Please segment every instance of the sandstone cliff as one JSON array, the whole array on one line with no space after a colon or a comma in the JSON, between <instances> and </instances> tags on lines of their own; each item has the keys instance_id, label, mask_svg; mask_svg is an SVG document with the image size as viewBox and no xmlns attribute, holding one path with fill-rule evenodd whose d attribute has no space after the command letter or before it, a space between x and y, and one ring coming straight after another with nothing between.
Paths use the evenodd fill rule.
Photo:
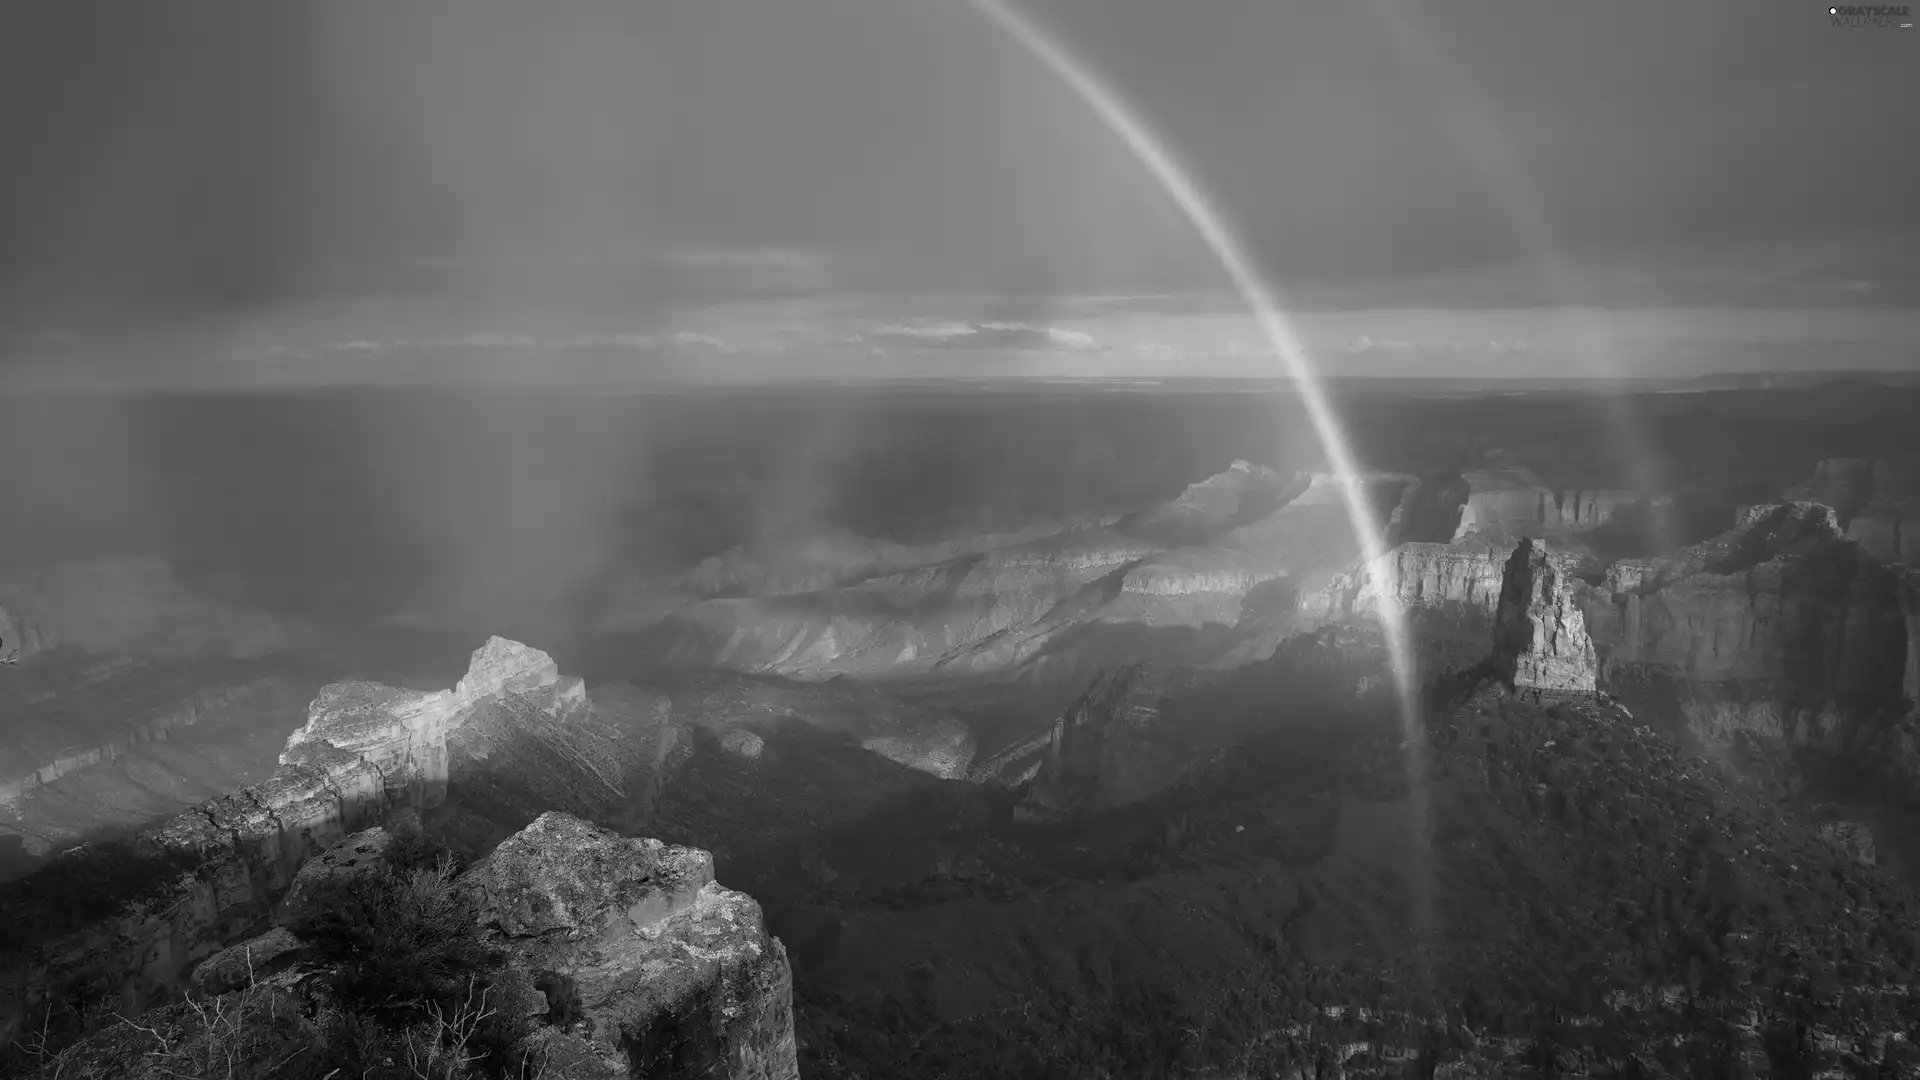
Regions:
<instances>
[{"instance_id":1,"label":"sandstone cliff","mask_svg":"<svg viewBox=\"0 0 1920 1080\"><path fill-rule=\"evenodd\" d=\"M1494 624L1492 660L1498 675L1513 689L1552 693L1591 694L1595 689L1595 649L1575 597L1577 583L1572 579L1566 559L1556 559L1542 540L1522 540L1507 562Z\"/></svg>"},{"instance_id":2,"label":"sandstone cliff","mask_svg":"<svg viewBox=\"0 0 1920 1080\"><path fill-rule=\"evenodd\" d=\"M1895 462L1865 459L1826 459L1818 463L1811 479L1786 493L1788 499L1813 501L1832 507L1845 534L1878 559L1909 564L1920 563L1920 473Z\"/></svg>"},{"instance_id":3,"label":"sandstone cliff","mask_svg":"<svg viewBox=\"0 0 1920 1080\"><path fill-rule=\"evenodd\" d=\"M122 655L78 664L47 663L14 671L0 688L0 708L6 715L5 745L0 747L0 808L11 807L31 793L84 768L113 760L142 744L168 740L190 727L242 713L270 716L300 716L318 681L283 666L231 661L173 664Z\"/></svg>"},{"instance_id":4,"label":"sandstone cliff","mask_svg":"<svg viewBox=\"0 0 1920 1080\"><path fill-rule=\"evenodd\" d=\"M1703 733L1720 737L1745 732L1804 746L1824 743L1854 721L1881 714L1898 700L1908 649L1898 573L1844 536L1834 510L1819 503L1793 502L1748 508L1728 533L1665 557L1617 562L1581 601L1599 654L1603 686L1624 696L1671 700Z\"/></svg>"},{"instance_id":5,"label":"sandstone cliff","mask_svg":"<svg viewBox=\"0 0 1920 1080\"><path fill-rule=\"evenodd\" d=\"M234 607L181 581L167 563L155 557L123 557L47 567L0 582L0 657L30 661L36 654L63 647L96 653L130 653L181 658L199 656L255 657L312 646L316 637L310 628L261 612Z\"/></svg>"},{"instance_id":6,"label":"sandstone cliff","mask_svg":"<svg viewBox=\"0 0 1920 1080\"><path fill-rule=\"evenodd\" d=\"M1397 611L1406 617L1422 670L1429 673L1472 666L1485 658L1510 551L1507 546L1471 540L1454 543L1402 543L1379 558L1335 578L1328 587L1302 600L1301 613L1316 622L1378 617L1384 611Z\"/></svg>"},{"instance_id":7,"label":"sandstone cliff","mask_svg":"<svg viewBox=\"0 0 1920 1080\"><path fill-rule=\"evenodd\" d=\"M1565 544L1571 537L1600 530L1631 514L1672 509L1671 497L1623 489L1569 488L1556 492L1532 470L1496 453L1485 469L1468 471L1451 483L1430 480L1422 484L1396 514L1413 527L1423 520L1429 523L1423 531L1431 533L1450 508L1456 523L1451 538L1457 541L1476 538L1497 543L1527 537L1552 537ZM1393 539L1447 539L1401 531Z\"/></svg>"},{"instance_id":8,"label":"sandstone cliff","mask_svg":"<svg viewBox=\"0 0 1920 1080\"><path fill-rule=\"evenodd\" d=\"M1237 459L1223 472L1186 487L1179 496L1118 522L1123 531L1173 547L1203 543L1229 528L1261 518L1304 493L1311 479L1306 475L1285 476L1273 470Z\"/></svg>"},{"instance_id":9,"label":"sandstone cliff","mask_svg":"<svg viewBox=\"0 0 1920 1080\"><path fill-rule=\"evenodd\" d=\"M1539 529L1559 523L1556 496L1532 470L1519 465L1496 463L1487 468L1463 473L1467 492L1454 540L1477 536L1502 537L1532 535Z\"/></svg>"},{"instance_id":10,"label":"sandstone cliff","mask_svg":"<svg viewBox=\"0 0 1920 1080\"><path fill-rule=\"evenodd\" d=\"M1179 650L1182 663L1235 655L1252 593L1271 584L1289 596L1318 590L1360 554L1333 476L1284 477L1238 461L1229 471L1192 486L1176 498L1103 527L1064 532L830 589L794 594L710 599L681 607L660 621L648 642L673 663L806 678L944 673L1015 673L1035 679L1081 678L1090 670ZM1368 475L1362 486L1384 505L1397 501L1414 478L1383 473ZM1276 625L1250 628L1269 652L1276 637L1296 628L1289 614Z\"/></svg>"}]
</instances>

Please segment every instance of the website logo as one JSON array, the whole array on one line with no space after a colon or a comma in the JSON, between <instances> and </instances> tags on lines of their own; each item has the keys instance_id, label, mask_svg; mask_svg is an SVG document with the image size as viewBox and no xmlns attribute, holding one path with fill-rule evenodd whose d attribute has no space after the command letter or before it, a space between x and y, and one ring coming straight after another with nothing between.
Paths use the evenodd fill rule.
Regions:
<instances>
[{"instance_id":1,"label":"website logo","mask_svg":"<svg viewBox=\"0 0 1920 1080\"><path fill-rule=\"evenodd\" d=\"M1837 28L1887 28L1912 29L1911 5L1842 5L1829 7L1830 25Z\"/></svg>"}]
</instances>

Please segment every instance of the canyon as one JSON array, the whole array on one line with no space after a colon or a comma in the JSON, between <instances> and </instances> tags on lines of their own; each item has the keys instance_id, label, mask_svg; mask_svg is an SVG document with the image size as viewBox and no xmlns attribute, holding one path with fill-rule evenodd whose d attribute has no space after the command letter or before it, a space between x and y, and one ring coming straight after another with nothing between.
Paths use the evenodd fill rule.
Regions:
<instances>
[{"instance_id":1,"label":"canyon","mask_svg":"<svg viewBox=\"0 0 1920 1080\"><path fill-rule=\"evenodd\" d=\"M249 608L241 591L140 559L136 570L21 571L8 589L8 641L25 645L0 694L25 736L10 744L0 824L43 866L0 889L9 1024L103 999L129 1011L230 985L236 947L294 951L282 921L305 881L415 828L462 853L494 942L525 966L575 972L596 1031L636 1030L662 1015L712 1016L734 1075L952 1075L969 1062L1004 1073L1111 1068L1144 1054L1278 1075L1391 1075L1410 1058L1440 1056L1436 1075L1480 1075L1558 1054L1563 1074L1737 1058L1761 1074L1795 1053L1830 1068L1906 1062L1913 916L1901 815L1920 795L1920 593L1910 559L1914 494L1897 452L1805 456L1645 491L1556 459L1553 424L1538 440L1475 438L1449 454L1381 453L1362 483L1386 527L1384 555L1364 561L1328 475L1235 455L1133 498L1045 500L911 531L841 523L620 566L582 595L579 633L511 640L453 625L381 632ZM1411 628L1424 747L1412 748L1386 669L1382 619ZM626 1068L618 1042L571 1032L566 1049L597 1074ZM140 618L103 630L117 589ZM1549 952L1578 985L1539 970ZM1204 1046L1179 1033L1219 1025Z\"/></svg>"}]
</instances>

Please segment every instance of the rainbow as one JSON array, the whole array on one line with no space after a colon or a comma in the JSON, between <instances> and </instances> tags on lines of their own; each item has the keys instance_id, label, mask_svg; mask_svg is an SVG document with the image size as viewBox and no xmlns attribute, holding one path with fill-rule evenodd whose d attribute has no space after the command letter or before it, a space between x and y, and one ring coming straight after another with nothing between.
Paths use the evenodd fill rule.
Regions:
<instances>
[{"instance_id":1,"label":"rainbow","mask_svg":"<svg viewBox=\"0 0 1920 1080\"><path fill-rule=\"evenodd\" d=\"M1386 551L1384 530L1365 492L1342 421L1328 400L1316 370L1274 289L1268 284L1190 169L1184 168L1138 114L1086 64L1040 26L1001 0L972 0L976 8L1070 89L1132 152L1185 217L1228 276L1252 314L1259 331L1280 359L1309 417L1316 438L1338 482L1348 518L1367 565L1376 565ZM1380 613L1406 746L1418 849L1425 853L1431 826L1430 792L1426 780L1426 741L1406 617L1394 605L1385 604ZM1426 885L1431 866L1421 865L1416 897L1423 938L1431 932L1431 889Z\"/></svg>"}]
</instances>

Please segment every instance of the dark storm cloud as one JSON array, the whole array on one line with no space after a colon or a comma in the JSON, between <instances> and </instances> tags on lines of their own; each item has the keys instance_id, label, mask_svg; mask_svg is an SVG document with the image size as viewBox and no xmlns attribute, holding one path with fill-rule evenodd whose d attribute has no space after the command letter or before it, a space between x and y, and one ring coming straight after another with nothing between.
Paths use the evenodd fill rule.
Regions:
<instances>
[{"instance_id":1,"label":"dark storm cloud","mask_svg":"<svg viewBox=\"0 0 1920 1080\"><path fill-rule=\"evenodd\" d=\"M401 136L334 110L328 85L339 73L323 68L313 46L319 5L192 0L155 4L62 1L8 5L0 21L0 239L0 288L14 302L136 314L177 309L239 309L349 283L397 254L432 245L446 225L431 191L408 182L408 148Z\"/></svg>"},{"instance_id":2,"label":"dark storm cloud","mask_svg":"<svg viewBox=\"0 0 1920 1080\"><path fill-rule=\"evenodd\" d=\"M1272 4L1243 0L1174 4L1104 0L1047 0L1039 8L1157 119L1285 279L1365 279L1457 271L1539 255L1517 224L1517 197L1535 197L1555 239L1577 256L1599 247L1634 251L1652 263L1674 242L1736 243L1768 238L1791 246L1843 230L1912 237L1920 223L1920 145L1894 135L1920 126L1920 75L1910 34L1829 28L1824 7L1796 2L1668 4L1651 2L1528 4L1475 0L1438 6L1383 0L1338 4ZM1495 133L1504 162L1470 139L1475 131Z\"/></svg>"},{"instance_id":3,"label":"dark storm cloud","mask_svg":"<svg viewBox=\"0 0 1920 1080\"><path fill-rule=\"evenodd\" d=\"M47 0L8 6L0 40L0 291L13 313L99 326L144 319L215 319L337 297L434 297L482 310L669 312L718 300L943 290L986 298L958 322L1047 326L1064 298L1105 291L1188 294L1221 289L1218 272L1144 172L1078 102L958 0L663 0L657 3L336 2ZM1521 305L1559 300L1530 266L1550 254L1574 263L1600 300L1634 303L1904 303L1915 275L1911 255L1862 257L1807 272L1796 254L1858 236L1891 253L1920 248L1920 73L1913 32L1833 29L1820 6L1789 2L1513 4L1500 0L1278 4L1262 0L1030 0L1028 8L1146 114L1296 300L1330 305Z\"/></svg>"}]
</instances>

